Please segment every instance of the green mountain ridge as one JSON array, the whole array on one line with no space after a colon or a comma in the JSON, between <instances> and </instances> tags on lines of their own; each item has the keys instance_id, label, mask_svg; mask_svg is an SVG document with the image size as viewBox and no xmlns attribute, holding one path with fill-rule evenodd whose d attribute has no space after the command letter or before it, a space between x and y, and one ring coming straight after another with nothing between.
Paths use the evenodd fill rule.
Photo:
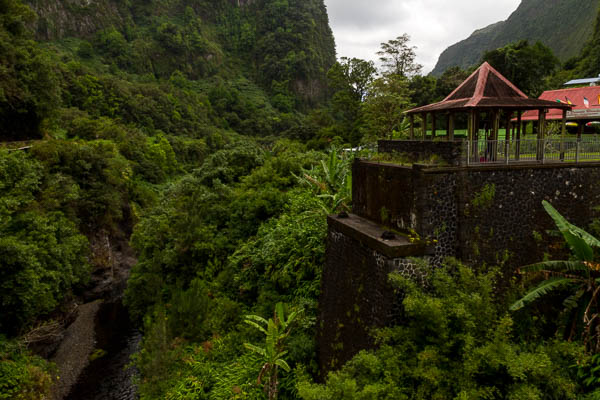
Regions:
<instances>
[{"instance_id":1,"label":"green mountain ridge","mask_svg":"<svg viewBox=\"0 0 600 400\"><path fill-rule=\"evenodd\" d=\"M597 0L523 0L519 6L506 21L502 21L476 31L468 38L451 46L441 54L437 63L431 74L438 77L451 66L458 66L466 69L478 63L485 51L496 49L512 42L522 40L539 41L551 48L559 59L563 62L580 54L585 44L592 36L600 4Z\"/></svg>"},{"instance_id":2,"label":"green mountain ridge","mask_svg":"<svg viewBox=\"0 0 600 400\"><path fill-rule=\"evenodd\" d=\"M57 42L70 38L77 38L91 42L96 47L105 47L104 52L111 53L117 66L121 69L134 74L152 74L158 78L167 78L177 70L194 80L234 70L253 80L269 92L291 92L303 103L315 104L326 96L326 72L335 61L335 45L323 0L293 1L252 0L162 1L70 0L58 1L46 0L28 0L27 4L39 15L31 27L40 41Z\"/></svg>"}]
</instances>

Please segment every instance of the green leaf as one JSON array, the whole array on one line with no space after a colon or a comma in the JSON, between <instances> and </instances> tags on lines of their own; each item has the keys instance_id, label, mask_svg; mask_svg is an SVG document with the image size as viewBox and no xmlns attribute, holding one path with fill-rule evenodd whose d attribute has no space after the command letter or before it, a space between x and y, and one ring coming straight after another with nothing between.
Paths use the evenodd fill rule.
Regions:
<instances>
[{"instance_id":1,"label":"green leaf","mask_svg":"<svg viewBox=\"0 0 600 400\"><path fill-rule=\"evenodd\" d=\"M580 261L575 261L558 260L554 261L544 261L537 263L524 266L520 268L520 269L526 272L552 271L555 272L570 272L585 271L589 271L589 267Z\"/></svg>"},{"instance_id":2,"label":"green leaf","mask_svg":"<svg viewBox=\"0 0 600 400\"><path fill-rule=\"evenodd\" d=\"M244 346L248 349L264 357L266 357L267 352L266 351L266 350L262 348L249 343L244 343Z\"/></svg>"},{"instance_id":3,"label":"green leaf","mask_svg":"<svg viewBox=\"0 0 600 400\"><path fill-rule=\"evenodd\" d=\"M287 372L290 372L291 368L290 367L285 360L281 359L277 359L274 363L283 369Z\"/></svg>"},{"instance_id":4,"label":"green leaf","mask_svg":"<svg viewBox=\"0 0 600 400\"><path fill-rule=\"evenodd\" d=\"M570 223L548 202L544 200L542 204L547 212L553 219L557 227L574 253L580 260L591 261L593 260L593 251L592 247L600 247L600 241L596 238L582 229Z\"/></svg>"},{"instance_id":5,"label":"green leaf","mask_svg":"<svg viewBox=\"0 0 600 400\"><path fill-rule=\"evenodd\" d=\"M266 335L268 334L266 330L264 328L253 321L246 319L244 322L254 327L262 332Z\"/></svg>"},{"instance_id":6,"label":"green leaf","mask_svg":"<svg viewBox=\"0 0 600 400\"><path fill-rule=\"evenodd\" d=\"M510 310L513 311L519 310L525 306L525 304L529 303L543 296L552 291L562 287L567 286L573 283L573 280L568 278L551 278L544 281L538 286L529 292L522 298L510 306Z\"/></svg>"}]
</instances>

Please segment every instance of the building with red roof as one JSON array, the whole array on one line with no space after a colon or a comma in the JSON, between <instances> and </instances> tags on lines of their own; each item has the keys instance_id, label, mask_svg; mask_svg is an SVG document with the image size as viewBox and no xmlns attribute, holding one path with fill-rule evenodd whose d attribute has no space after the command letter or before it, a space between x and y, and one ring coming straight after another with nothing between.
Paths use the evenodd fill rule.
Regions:
<instances>
[{"instance_id":1,"label":"building with red roof","mask_svg":"<svg viewBox=\"0 0 600 400\"><path fill-rule=\"evenodd\" d=\"M581 125L594 120L600 120L600 86L581 87L546 91L539 97L540 100L553 101L557 103L568 104L573 104L573 109L567 112L567 120L572 121L581 122ZM546 115L546 120L562 120L562 111L557 109L549 109ZM522 121L537 121L540 113L536 110L529 110L523 114Z\"/></svg>"}]
</instances>

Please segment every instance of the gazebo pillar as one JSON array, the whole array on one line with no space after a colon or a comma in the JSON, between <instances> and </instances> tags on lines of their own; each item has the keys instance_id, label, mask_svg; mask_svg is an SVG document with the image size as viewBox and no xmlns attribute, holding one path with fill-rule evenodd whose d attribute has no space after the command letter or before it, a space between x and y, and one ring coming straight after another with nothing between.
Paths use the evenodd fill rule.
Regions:
<instances>
[{"instance_id":1,"label":"gazebo pillar","mask_svg":"<svg viewBox=\"0 0 600 400\"><path fill-rule=\"evenodd\" d=\"M563 109L562 115L561 128L561 139L559 148L560 152L560 160L564 162L565 154L565 144L566 132L567 114L567 110Z\"/></svg>"},{"instance_id":2,"label":"gazebo pillar","mask_svg":"<svg viewBox=\"0 0 600 400\"><path fill-rule=\"evenodd\" d=\"M410 126L409 130L410 140L414 140L414 114L410 114L409 116Z\"/></svg>"},{"instance_id":3,"label":"gazebo pillar","mask_svg":"<svg viewBox=\"0 0 600 400\"><path fill-rule=\"evenodd\" d=\"M426 140L427 138L427 119L428 115L425 111L421 114L422 118L422 129L423 131L422 136L422 140Z\"/></svg>"},{"instance_id":4,"label":"gazebo pillar","mask_svg":"<svg viewBox=\"0 0 600 400\"><path fill-rule=\"evenodd\" d=\"M450 112L447 117L447 140L450 141L454 141L454 113Z\"/></svg>"},{"instance_id":5,"label":"gazebo pillar","mask_svg":"<svg viewBox=\"0 0 600 400\"><path fill-rule=\"evenodd\" d=\"M516 136L517 134L516 140L515 155L515 159L518 161L520 158L520 147L521 141L522 121L522 114L520 110L518 110L517 113L517 131Z\"/></svg>"},{"instance_id":6,"label":"gazebo pillar","mask_svg":"<svg viewBox=\"0 0 600 400\"><path fill-rule=\"evenodd\" d=\"M488 149L490 153L488 156L490 161L497 161L498 142L499 136L500 114L500 109L494 109L491 113L492 133Z\"/></svg>"},{"instance_id":7,"label":"gazebo pillar","mask_svg":"<svg viewBox=\"0 0 600 400\"><path fill-rule=\"evenodd\" d=\"M436 113L432 112L431 114L432 118L432 131L431 140L433 140L436 138L437 126L437 118Z\"/></svg>"},{"instance_id":8,"label":"gazebo pillar","mask_svg":"<svg viewBox=\"0 0 600 400\"><path fill-rule=\"evenodd\" d=\"M538 128L537 138L538 140L537 151L537 155L536 159L539 161L543 161L544 157L544 143L543 141L545 136L546 120L546 109L539 109Z\"/></svg>"},{"instance_id":9,"label":"gazebo pillar","mask_svg":"<svg viewBox=\"0 0 600 400\"><path fill-rule=\"evenodd\" d=\"M477 144L478 138L476 137L477 125L478 125L477 118L476 110L472 110L469 112L468 125L468 139L469 145L471 149L470 153L473 160L477 162L478 160L478 142Z\"/></svg>"},{"instance_id":10,"label":"gazebo pillar","mask_svg":"<svg viewBox=\"0 0 600 400\"><path fill-rule=\"evenodd\" d=\"M505 132L504 153L506 162L507 164L510 158L510 152L509 152L511 140L511 122L512 112L507 110L506 112L505 121L506 126L505 128Z\"/></svg>"}]
</instances>

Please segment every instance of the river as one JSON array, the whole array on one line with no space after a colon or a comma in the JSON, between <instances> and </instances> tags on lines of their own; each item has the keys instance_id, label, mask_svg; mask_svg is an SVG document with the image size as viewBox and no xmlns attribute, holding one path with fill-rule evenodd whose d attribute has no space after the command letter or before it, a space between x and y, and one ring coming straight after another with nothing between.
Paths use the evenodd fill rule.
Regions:
<instances>
[{"instance_id":1,"label":"river","mask_svg":"<svg viewBox=\"0 0 600 400\"><path fill-rule=\"evenodd\" d=\"M84 369L65 400L133 400L137 398L136 388L134 382L137 371L131 365L131 356L139 349L141 334L131 323L126 309L120 301L103 303L95 319L96 348L103 352Z\"/></svg>"}]
</instances>

